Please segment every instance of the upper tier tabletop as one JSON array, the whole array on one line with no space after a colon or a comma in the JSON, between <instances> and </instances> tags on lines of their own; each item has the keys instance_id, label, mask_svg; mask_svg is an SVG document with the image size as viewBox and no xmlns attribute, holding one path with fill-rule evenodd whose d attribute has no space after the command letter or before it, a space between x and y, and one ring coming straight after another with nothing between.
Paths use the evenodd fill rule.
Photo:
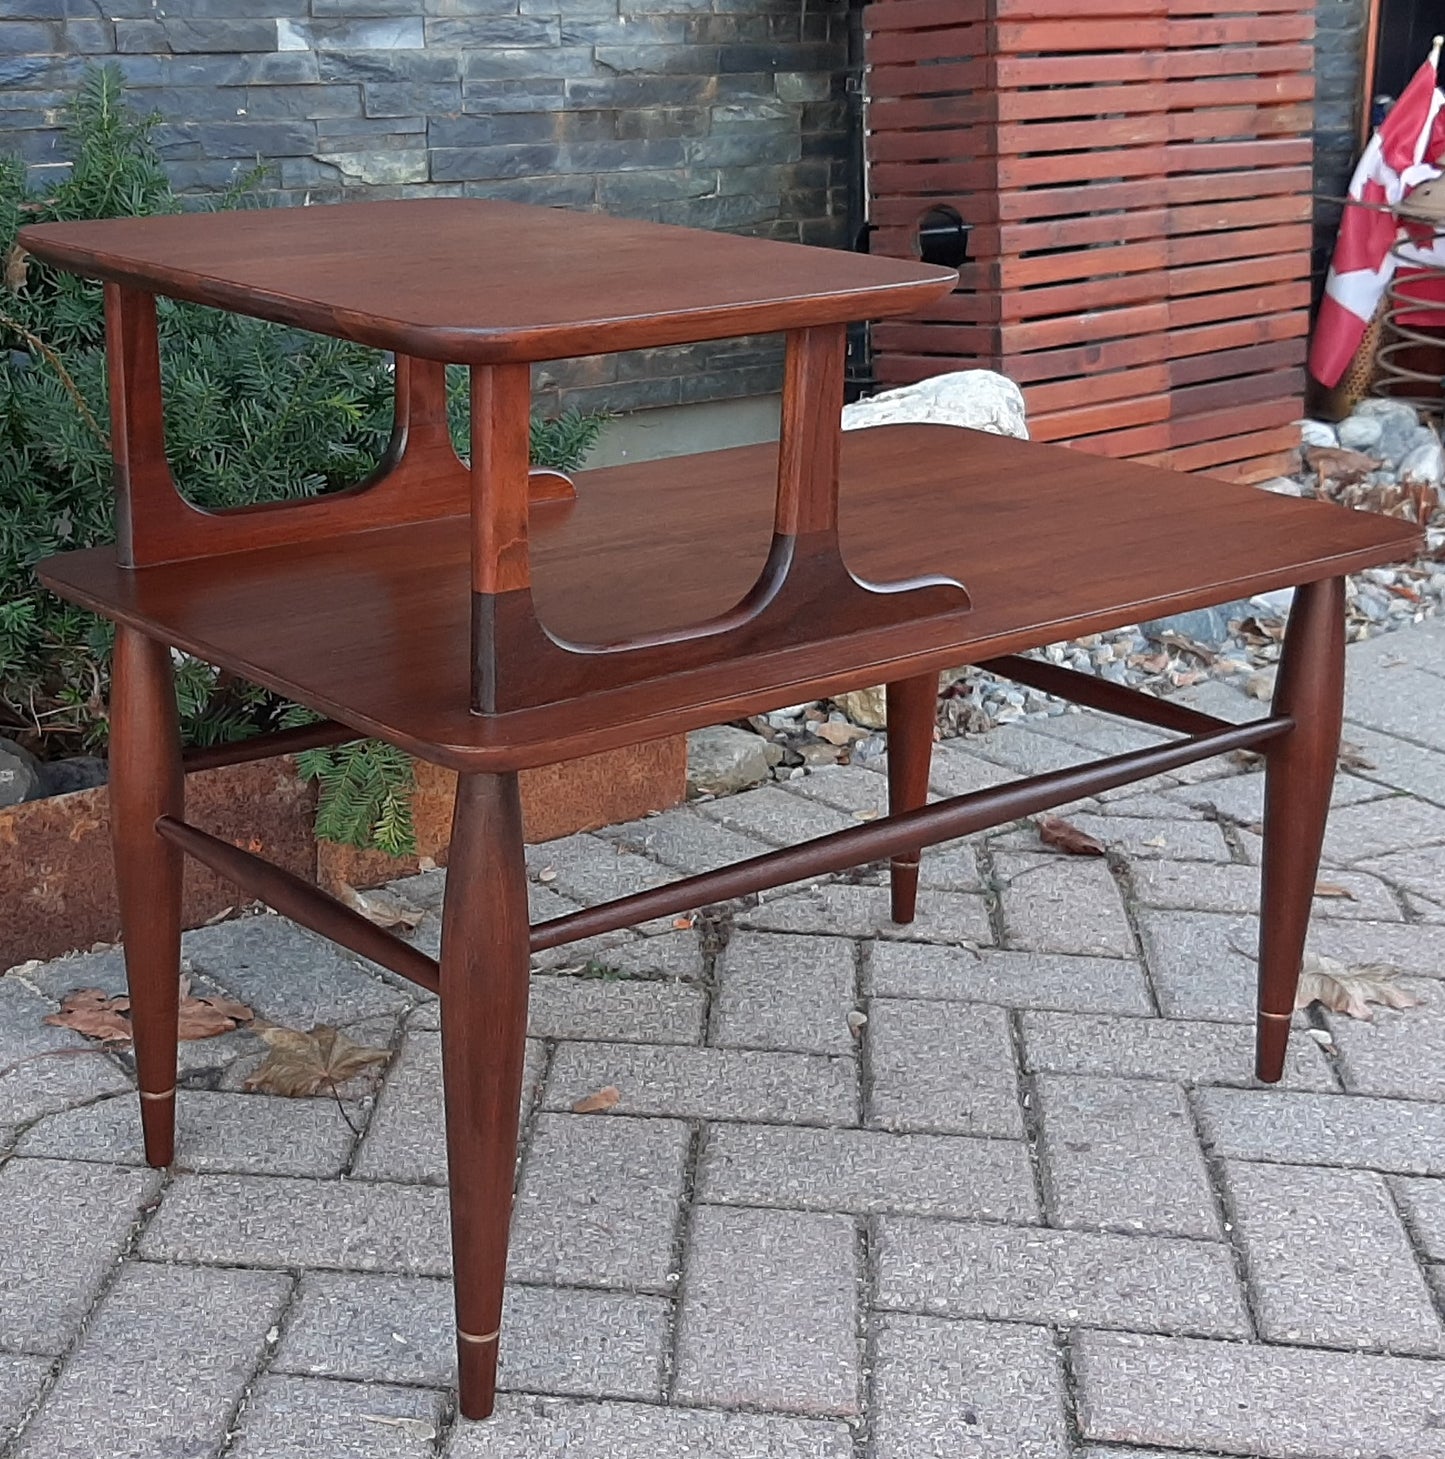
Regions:
<instances>
[{"instance_id":1,"label":"upper tier tabletop","mask_svg":"<svg viewBox=\"0 0 1445 1459\"><path fill-rule=\"evenodd\" d=\"M824 611L809 642L781 642L741 659L712 664L700 639L696 665L646 689L610 689L581 699L491 717L471 714L469 531L465 520L449 519L133 570L118 567L111 547L67 553L42 564L41 578L60 593L332 716L461 769L507 769L559 760L933 669L944 668L1410 557L1421 533L1406 522L1064 449L941 426L878 427L844 434L839 534L851 570L875 584L942 572L968 584L974 608L930 621L831 635ZM575 502L537 505L530 514L534 596L542 623L572 641L602 643L704 621L734 606L752 584L770 548L776 485L777 448L764 445L582 473Z\"/></svg>"},{"instance_id":2,"label":"upper tier tabletop","mask_svg":"<svg viewBox=\"0 0 1445 1459\"><path fill-rule=\"evenodd\" d=\"M421 199L42 224L21 229L21 244L42 260L74 272L423 358L462 363L537 361L907 314L957 287L954 270L841 251L499 201L464 199Z\"/></svg>"}]
</instances>

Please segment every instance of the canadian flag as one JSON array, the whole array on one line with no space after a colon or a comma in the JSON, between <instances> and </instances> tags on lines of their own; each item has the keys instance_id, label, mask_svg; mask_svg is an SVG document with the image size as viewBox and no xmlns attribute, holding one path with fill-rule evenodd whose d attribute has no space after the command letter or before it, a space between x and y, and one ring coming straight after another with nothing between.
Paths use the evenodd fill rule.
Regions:
<instances>
[{"instance_id":1,"label":"canadian flag","mask_svg":"<svg viewBox=\"0 0 1445 1459\"><path fill-rule=\"evenodd\" d=\"M1392 210L1414 186L1442 174L1437 164L1445 155L1445 103L1436 80L1442 40L1437 37L1429 59L1420 67L1373 136L1353 176L1324 293L1314 329L1308 361L1310 373L1327 388L1336 385L1351 362L1398 266L1393 251L1401 226ZM1445 252L1437 259L1436 248L1412 249L1419 262L1445 262Z\"/></svg>"}]
</instances>

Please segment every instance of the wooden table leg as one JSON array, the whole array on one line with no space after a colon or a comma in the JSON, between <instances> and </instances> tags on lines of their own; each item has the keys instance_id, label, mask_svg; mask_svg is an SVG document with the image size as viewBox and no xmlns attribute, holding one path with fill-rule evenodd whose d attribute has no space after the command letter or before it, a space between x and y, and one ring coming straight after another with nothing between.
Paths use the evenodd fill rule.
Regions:
<instances>
[{"instance_id":1,"label":"wooden table leg","mask_svg":"<svg viewBox=\"0 0 1445 1459\"><path fill-rule=\"evenodd\" d=\"M158 835L154 827L161 816L184 818L184 786L170 648L130 628L117 626L110 708L110 815L123 949L129 989L145 1154L149 1164L162 1168L172 1162L174 1141L183 856L179 848Z\"/></svg>"},{"instance_id":2,"label":"wooden table leg","mask_svg":"<svg viewBox=\"0 0 1445 1459\"><path fill-rule=\"evenodd\" d=\"M927 799L937 711L938 674L933 672L886 685L889 808L891 815L922 807ZM903 924L914 921L920 870L920 851L911 851L890 859L891 915L893 922Z\"/></svg>"},{"instance_id":3,"label":"wooden table leg","mask_svg":"<svg viewBox=\"0 0 1445 1459\"><path fill-rule=\"evenodd\" d=\"M1336 772L1344 694L1344 579L1338 578L1298 587L1290 613L1274 698L1274 713L1294 717L1295 729L1265 746L1266 764L1256 1071L1259 1078L1273 1083L1282 1077L1297 984L1303 956L1325 827Z\"/></svg>"},{"instance_id":4,"label":"wooden table leg","mask_svg":"<svg viewBox=\"0 0 1445 1459\"><path fill-rule=\"evenodd\" d=\"M527 1015L529 964L529 917L518 779L513 773L461 775L457 789L444 905L440 963L442 1047L456 1308L460 1408L467 1418L485 1418L493 1409L505 1269L513 1191Z\"/></svg>"}]
</instances>

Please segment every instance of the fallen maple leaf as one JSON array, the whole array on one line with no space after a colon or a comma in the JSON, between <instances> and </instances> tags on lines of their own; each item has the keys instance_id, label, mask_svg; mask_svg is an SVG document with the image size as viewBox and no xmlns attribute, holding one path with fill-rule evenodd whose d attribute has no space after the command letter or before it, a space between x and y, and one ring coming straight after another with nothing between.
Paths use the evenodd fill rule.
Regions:
<instances>
[{"instance_id":1,"label":"fallen maple leaf","mask_svg":"<svg viewBox=\"0 0 1445 1459\"><path fill-rule=\"evenodd\" d=\"M425 916L424 909L385 889L359 891L344 881L337 884L336 895L341 902L374 924L384 928L400 927L404 930L413 930Z\"/></svg>"},{"instance_id":2,"label":"fallen maple leaf","mask_svg":"<svg viewBox=\"0 0 1445 1459\"><path fill-rule=\"evenodd\" d=\"M390 1050L358 1044L334 1027L322 1023L305 1032L281 1026L270 1026L256 1031L271 1049L264 1061L245 1081L247 1089L289 1097L308 1097L324 1091L334 1093L339 1085L373 1066L385 1063L390 1057Z\"/></svg>"},{"instance_id":3,"label":"fallen maple leaf","mask_svg":"<svg viewBox=\"0 0 1445 1459\"><path fill-rule=\"evenodd\" d=\"M1373 1014L1368 1004L1373 1002L1396 1010L1422 1006L1423 1000L1396 984L1397 971L1380 963L1348 967L1333 958L1306 952L1297 989L1295 1006L1298 1010L1318 1001L1328 1009L1361 1021L1373 1021Z\"/></svg>"},{"instance_id":4,"label":"fallen maple leaf","mask_svg":"<svg viewBox=\"0 0 1445 1459\"><path fill-rule=\"evenodd\" d=\"M133 1035L128 1013L131 1001L124 995L109 997L99 988L83 988L69 992L63 999L57 1012L46 1016L43 1023L67 1028L99 1042L127 1042Z\"/></svg>"},{"instance_id":5,"label":"fallen maple leaf","mask_svg":"<svg viewBox=\"0 0 1445 1459\"><path fill-rule=\"evenodd\" d=\"M1084 856L1102 856L1106 854L1106 847L1095 838L1061 817L1046 814L1038 819L1037 828L1041 840L1047 845L1071 855Z\"/></svg>"},{"instance_id":6,"label":"fallen maple leaf","mask_svg":"<svg viewBox=\"0 0 1445 1459\"><path fill-rule=\"evenodd\" d=\"M68 1028L101 1042L129 1042L133 1036L130 998L124 995L106 996L101 988L76 989L65 996L58 1011L46 1017L44 1023ZM232 1031L255 1016L249 1007L224 995L191 996L189 978L181 976L179 988L178 1037L181 1041L198 1041Z\"/></svg>"},{"instance_id":7,"label":"fallen maple leaf","mask_svg":"<svg viewBox=\"0 0 1445 1459\"><path fill-rule=\"evenodd\" d=\"M619 1103L621 1096L619 1088L614 1085L609 1085L577 1100L572 1107L573 1113L584 1114L602 1112L613 1108Z\"/></svg>"}]
</instances>

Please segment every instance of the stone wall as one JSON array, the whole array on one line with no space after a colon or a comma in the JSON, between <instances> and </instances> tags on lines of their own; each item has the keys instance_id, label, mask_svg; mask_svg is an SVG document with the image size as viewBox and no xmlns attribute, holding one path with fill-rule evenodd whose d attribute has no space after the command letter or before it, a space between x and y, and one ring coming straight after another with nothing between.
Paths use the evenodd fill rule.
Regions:
<instances>
[{"instance_id":1,"label":"stone wall","mask_svg":"<svg viewBox=\"0 0 1445 1459\"><path fill-rule=\"evenodd\" d=\"M842 242L846 151L844 96L846 0L170 0L0 0L0 148L23 154L38 178L63 165L56 114L89 59L119 65L137 106L164 114L158 139L177 188L198 194L224 188L259 160L270 164L262 187L283 204L324 203L355 197L438 195L499 197L822 244ZM778 352L773 342L743 340L695 349L596 359L538 371L538 390L558 401L619 410L759 393L778 387Z\"/></svg>"},{"instance_id":2,"label":"stone wall","mask_svg":"<svg viewBox=\"0 0 1445 1459\"><path fill-rule=\"evenodd\" d=\"M1316 195L1314 271L1321 286L1340 220L1340 204L1327 200L1344 196L1359 152L1359 109L1366 44L1367 0L1316 0L1316 40L1315 191Z\"/></svg>"}]
</instances>

